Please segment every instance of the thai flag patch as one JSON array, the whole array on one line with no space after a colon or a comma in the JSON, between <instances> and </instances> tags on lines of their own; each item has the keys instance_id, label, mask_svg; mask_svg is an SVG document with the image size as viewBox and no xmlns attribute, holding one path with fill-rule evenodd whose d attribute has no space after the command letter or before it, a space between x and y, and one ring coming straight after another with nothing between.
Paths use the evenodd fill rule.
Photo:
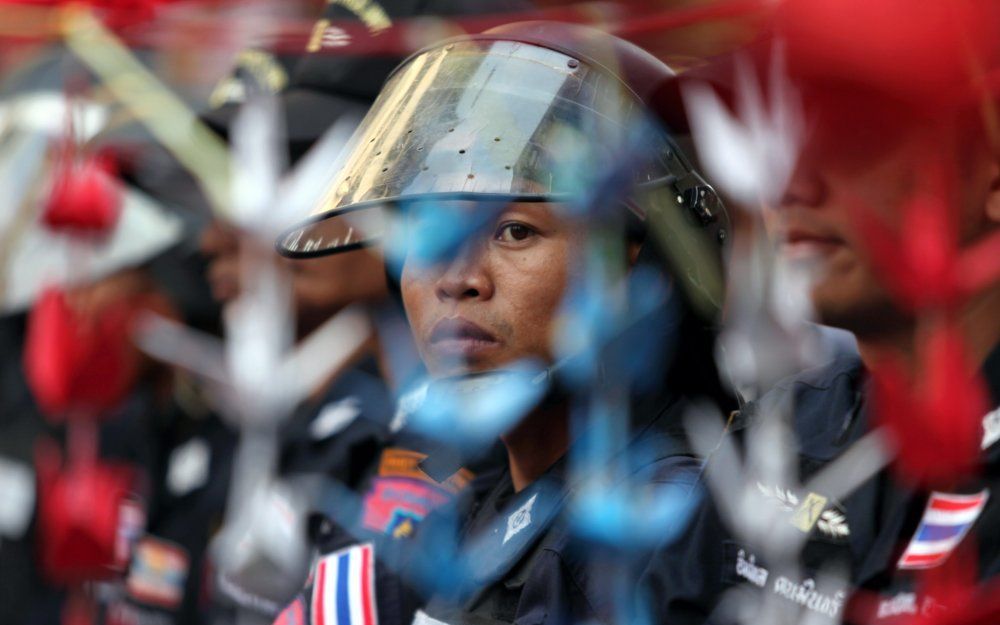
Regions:
<instances>
[{"instance_id":1,"label":"thai flag patch","mask_svg":"<svg viewBox=\"0 0 1000 625\"><path fill-rule=\"evenodd\" d=\"M967 495L932 492L920 523L914 535L897 565L899 569L918 569L931 568L942 564L961 541L982 512L989 495L988 489L977 494Z\"/></svg>"},{"instance_id":2,"label":"thai flag patch","mask_svg":"<svg viewBox=\"0 0 1000 625\"><path fill-rule=\"evenodd\" d=\"M324 556L317 562L312 599L312 625L376 625L377 619L374 589L374 549L371 542L350 547Z\"/></svg>"}]
</instances>

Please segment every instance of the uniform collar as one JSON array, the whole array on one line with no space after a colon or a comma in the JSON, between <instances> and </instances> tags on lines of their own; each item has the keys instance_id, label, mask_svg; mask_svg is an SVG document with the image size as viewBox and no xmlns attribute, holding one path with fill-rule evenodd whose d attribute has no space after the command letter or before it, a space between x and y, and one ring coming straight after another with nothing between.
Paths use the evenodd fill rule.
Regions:
<instances>
[{"instance_id":1,"label":"uniform collar","mask_svg":"<svg viewBox=\"0 0 1000 625\"><path fill-rule=\"evenodd\" d=\"M466 550L478 592L469 600L470 605L492 584L506 576L539 542L559 520L560 514L574 490L569 468L569 454L574 453L572 448L537 480L518 493L514 492L509 469L505 472L474 515L468 530L468 546ZM612 463L628 462L623 474L633 474L667 457L691 454L682 435L674 429L686 402L674 401L646 420L643 426L635 430L627 443L612 459Z\"/></svg>"},{"instance_id":2,"label":"uniform collar","mask_svg":"<svg viewBox=\"0 0 1000 625\"><path fill-rule=\"evenodd\" d=\"M808 370L781 382L770 392L746 407L733 419L730 429L736 432L753 427L759 419L768 415L781 414L794 415L789 425L795 429L796 453L800 456L819 463L824 463L836 457L867 430L867 417L862 401L866 393L866 378L860 358L855 354L843 354L824 366Z\"/></svg>"},{"instance_id":3,"label":"uniform collar","mask_svg":"<svg viewBox=\"0 0 1000 625\"><path fill-rule=\"evenodd\" d=\"M923 506L926 495L925 491L890 479L881 492L875 491L884 502L883 509L889 514L880 522L877 537L873 544L865 546L864 554L857 572L857 583L863 586L894 564L900 542L906 539L905 532L910 531L916 523L920 508L914 506ZM980 371L990 396L990 410L995 410L1000 402L1000 343L991 350ZM995 444L986 451L985 461L992 466L1000 460L1000 445ZM855 506L857 515L864 516L871 514L871 510L860 510L861 506Z\"/></svg>"}]
</instances>

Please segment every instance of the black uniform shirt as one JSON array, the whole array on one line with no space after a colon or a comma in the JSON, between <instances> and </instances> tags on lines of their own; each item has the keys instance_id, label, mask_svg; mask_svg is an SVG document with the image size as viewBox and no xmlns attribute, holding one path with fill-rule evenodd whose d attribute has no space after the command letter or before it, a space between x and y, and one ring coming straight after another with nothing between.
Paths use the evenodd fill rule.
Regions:
<instances>
[{"instance_id":1,"label":"black uniform shirt","mask_svg":"<svg viewBox=\"0 0 1000 625\"><path fill-rule=\"evenodd\" d=\"M455 585L450 592L439 587L435 596L416 616L414 624L448 623L535 625L545 623L619 622L624 618L632 622L638 590L652 586L658 573L643 556L643 550L628 550L613 544L587 540L576 529L567 506L574 492L563 460L522 491L515 493L508 471L484 497L475 502L461 535L460 546L469 563L465 584ZM677 488L682 496L689 496L702 464L690 455L681 435L666 424L676 426L684 402L676 402L635 438L622 456L633 469L619 487Z\"/></svg>"},{"instance_id":2,"label":"black uniform shirt","mask_svg":"<svg viewBox=\"0 0 1000 625\"><path fill-rule=\"evenodd\" d=\"M319 401L303 401L279 430L279 451L277 478L294 489L302 488L311 489L315 484L321 490L314 495L321 498L326 487L352 492L361 488L367 474L389 437L388 425L392 415L393 399L373 357L367 356L342 371L330 381ZM219 573L215 587L218 609L214 619L220 623L232 616L229 603L248 613L253 614L257 622L266 622L274 619L285 606L288 597L279 602L252 590L238 579ZM307 519L300 519L301 529L305 532Z\"/></svg>"},{"instance_id":3,"label":"black uniform shirt","mask_svg":"<svg viewBox=\"0 0 1000 625\"><path fill-rule=\"evenodd\" d=\"M1000 622L1000 605L995 597L984 594L985 587L971 588L973 581L1000 581L1000 414L1000 348L998 344L985 361L982 373L989 390L990 408L984 418L980 474L934 490L913 487L888 478L882 502L887 507L874 542L856 568L855 584L860 588L847 620L852 622L889 623L947 612L959 622ZM951 595L947 590L927 588L928 581L934 577L949 579L971 593L967 596Z\"/></svg>"},{"instance_id":4,"label":"black uniform shirt","mask_svg":"<svg viewBox=\"0 0 1000 625\"><path fill-rule=\"evenodd\" d=\"M427 539L428 535L454 537L454 530L438 532L453 523L456 510L465 510L495 483L505 459L500 446L478 457L475 462L453 468L438 481L422 470L421 463L429 453L445 453L449 460L458 457L440 444L404 427L391 435L388 444L370 458L369 467L360 485L355 487L333 480L328 481L316 509L309 519L310 537L317 550L317 557L304 588L279 616L275 623L291 624L342 621L344 606L350 606L355 614L370 612L381 625L407 625L423 599L410 583L404 569L415 561L425 563L424 553L442 554ZM425 520L444 507L448 512L438 517L433 532L423 533L420 541L410 540L422 532ZM342 562L350 572L350 578L320 573L339 568ZM371 592L362 596L347 589L369 587ZM363 559L369 561L367 566L349 566Z\"/></svg>"},{"instance_id":5,"label":"black uniform shirt","mask_svg":"<svg viewBox=\"0 0 1000 625\"><path fill-rule=\"evenodd\" d=\"M406 625L412 623L575 623L593 619L603 622L621 622L622 609L634 609L633 598L657 584L653 580L658 574L640 548L624 552L613 545L584 540L573 526L565 505L571 495L563 460L526 488L515 494L508 469L499 473L483 469L453 501L434 510L420 524L412 540L401 541L388 534L371 531L351 534L325 518L327 540L321 541L322 562L355 562L367 548L373 555L373 568L356 584L347 584L348 588L371 586L371 607L381 625ZM623 456L632 470L621 486L669 489L680 499L688 498L702 464L691 456L676 426L685 402L677 401L663 408L640 429ZM335 590L330 581L320 582L315 572L308 586L278 620L282 624L318 622L319 611L335 619L335 606L366 603L346 593L344 602L334 598ZM344 515L343 504L335 516L356 517L364 512L368 500L355 501L359 509ZM670 529L664 526L662 536L670 536Z\"/></svg>"},{"instance_id":6,"label":"black uniform shirt","mask_svg":"<svg viewBox=\"0 0 1000 625\"><path fill-rule=\"evenodd\" d=\"M284 476L301 473L322 474L336 479L350 488L358 488L378 451L385 445L389 437L388 425L394 409L392 394L381 377L374 358L367 357L339 374L330 384L320 401L303 403L282 428L279 474Z\"/></svg>"},{"instance_id":7,"label":"black uniform shirt","mask_svg":"<svg viewBox=\"0 0 1000 625\"><path fill-rule=\"evenodd\" d=\"M846 502L822 499L822 494L798 492L791 484L758 484L747 486L761 491L770 504L787 511L785 521L790 521L799 509L813 511L811 522L801 525L809 533L803 556L801 577L779 574L764 560L757 546L742 539L740 532L732 531L712 496L705 496L684 536L654 556L652 565L659 571L653 593L658 599L654 613L657 622L675 624L730 623L738 621L732 607L747 595L773 593L777 601L795 601L798 594L808 603L808 593L813 590L815 611L840 612L843 601L842 589L815 588L817 570L834 560L849 563L856 543L866 543L849 518ZM733 417L727 435L740 443L759 426L759 415L782 409L794 401L797 445L784 451L798 457L799 484L807 481L816 471L838 455L864 433L865 416L859 401L861 366L858 357L846 354L824 368L808 371L782 383L754 404L750 404ZM870 493L857 493L853 496L870 497ZM733 480L745 479L743 475L734 475Z\"/></svg>"},{"instance_id":8,"label":"black uniform shirt","mask_svg":"<svg viewBox=\"0 0 1000 625\"><path fill-rule=\"evenodd\" d=\"M840 500L818 493L794 491L784 484L757 484L774 504L788 509L787 521L809 529L800 560L801 569L789 577L762 559L758 546L740 539L739 519L723 520L716 502L706 497L685 537L665 549L656 559L662 570L658 621L674 624L733 623L762 604L755 602L741 615L735 614L739 596L785 603L790 622L801 622L808 616L823 622L888 622L941 608L938 599L924 594L914 584L916 569L900 564L904 554L928 552L928 543L967 532L956 544L937 543L949 553L940 566L966 549L978 550L978 579L984 579L1000 573L999 539L1000 503L991 495L1000 488L999 454L995 440L984 452L984 476L943 492L931 493L900 483L889 469L883 470ZM738 440L760 425L759 416L791 405L800 484L804 484L870 430L865 407L862 368L857 356L842 356L826 367L804 373L782 384L735 417L730 433ZM952 515L951 527L929 529L925 512L933 501L937 507L967 506L965 514ZM991 391L993 409L1000 401L1000 348L994 348L983 369ZM840 570L841 580L824 585L821 572ZM999 424L985 427L984 444L997 428ZM984 421L984 426L999 421L994 410ZM975 496L981 496L982 507L977 512Z\"/></svg>"}]
</instances>

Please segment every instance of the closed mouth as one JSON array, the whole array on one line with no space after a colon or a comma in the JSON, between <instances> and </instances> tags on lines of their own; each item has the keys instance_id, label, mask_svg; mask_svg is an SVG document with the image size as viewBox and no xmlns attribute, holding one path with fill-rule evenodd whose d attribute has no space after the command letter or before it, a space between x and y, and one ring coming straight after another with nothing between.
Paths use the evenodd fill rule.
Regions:
<instances>
[{"instance_id":1,"label":"closed mouth","mask_svg":"<svg viewBox=\"0 0 1000 625\"><path fill-rule=\"evenodd\" d=\"M493 334L475 323L459 317L441 319L434 327L430 336L430 344L436 350L445 354L469 356L499 346L499 341Z\"/></svg>"},{"instance_id":2,"label":"closed mouth","mask_svg":"<svg viewBox=\"0 0 1000 625\"><path fill-rule=\"evenodd\" d=\"M846 246L845 240L835 235L799 229L792 229L786 233L782 247L784 255L793 258L823 256L832 254Z\"/></svg>"}]
</instances>

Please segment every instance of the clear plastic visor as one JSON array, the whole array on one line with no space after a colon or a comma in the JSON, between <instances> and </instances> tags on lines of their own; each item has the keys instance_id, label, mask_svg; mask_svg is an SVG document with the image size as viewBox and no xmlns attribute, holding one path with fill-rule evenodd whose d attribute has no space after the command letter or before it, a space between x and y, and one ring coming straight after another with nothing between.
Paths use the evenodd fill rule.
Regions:
<instances>
[{"instance_id":1,"label":"clear plastic visor","mask_svg":"<svg viewBox=\"0 0 1000 625\"><path fill-rule=\"evenodd\" d=\"M624 156L630 131L650 127L642 104L612 75L559 52L513 41L472 41L448 44L415 56L394 74L352 138L348 157L310 221L291 229L278 240L279 252L289 256L311 256L346 251L374 243L383 235L388 208L408 203L450 199L498 201L571 201L586 194ZM653 157L634 169L633 184L642 185L666 178L678 164L671 156L672 149L665 135L654 141Z\"/></svg>"}]
</instances>

